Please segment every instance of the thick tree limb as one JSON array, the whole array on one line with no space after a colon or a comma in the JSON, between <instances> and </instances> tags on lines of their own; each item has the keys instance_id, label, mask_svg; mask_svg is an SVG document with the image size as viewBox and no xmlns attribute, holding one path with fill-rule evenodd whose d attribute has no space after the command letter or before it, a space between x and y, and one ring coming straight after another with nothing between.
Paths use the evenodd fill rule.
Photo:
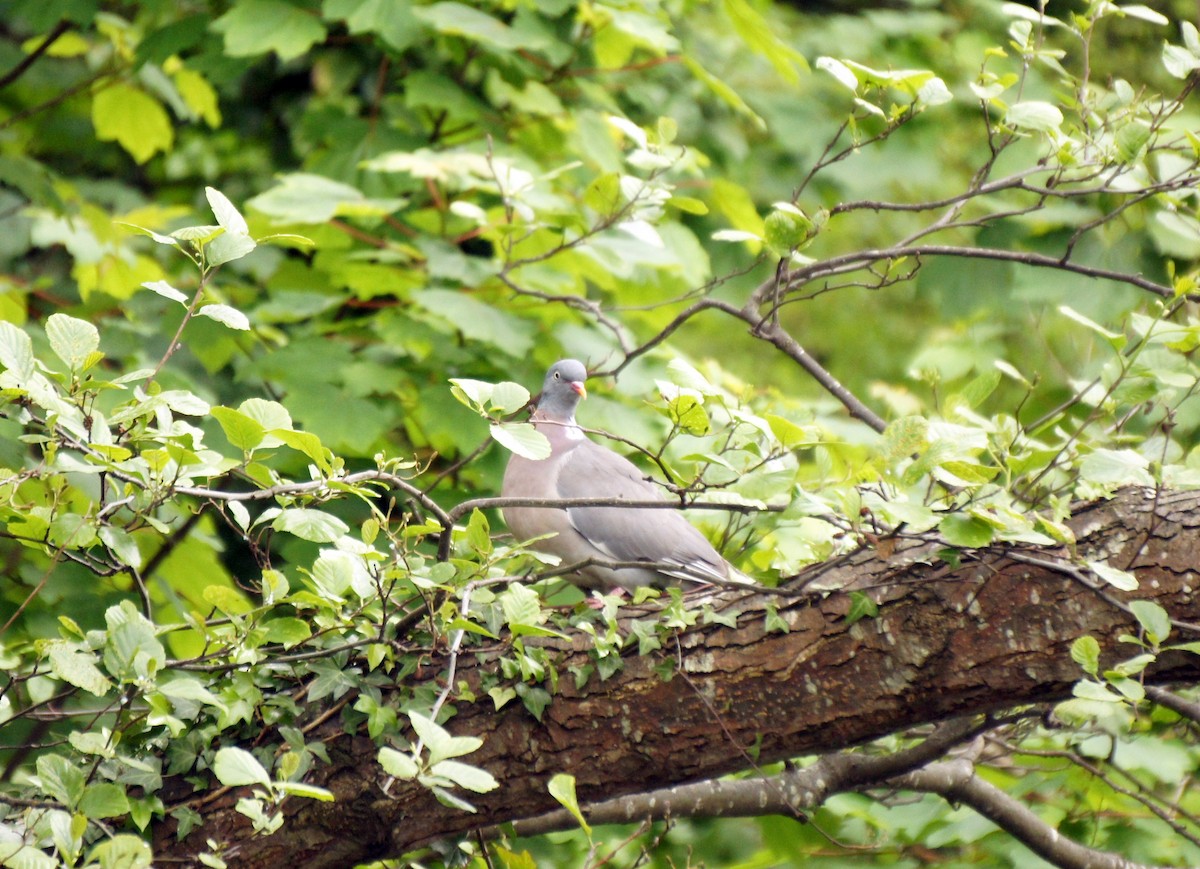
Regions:
<instances>
[{"instance_id":1,"label":"thick tree limb","mask_svg":"<svg viewBox=\"0 0 1200 869\"><path fill-rule=\"evenodd\" d=\"M204 803L180 783L172 803L188 802L205 817L204 827L177 843L172 819L155 829L158 858L192 860L207 838L227 844L226 859L244 867L283 865L325 867L399 854L445 837L460 836L507 821L538 817L558 807L545 788L552 774L569 770L575 777L581 802L590 803L668 788L752 767L747 754L755 746L761 764L799 755L838 751L912 726L1065 698L1081 674L1068 651L1073 640L1088 633L1099 641L1104 667L1130 653L1116 638L1137 630L1136 621L1107 599L1154 599L1181 622L1200 620L1196 566L1200 561L1200 494L1129 491L1114 500L1080 508L1072 521L1080 558L1102 558L1133 571L1142 583L1136 594L1096 590L1060 570L1010 559L1003 549L966 553L958 569L932 558L933 547L901 541L887 559L869 551L820 566L807 580L811 596L790 599L730 591L694 599L737 625L701 624L677 635L677 647L656 655L625 654L623 670L603 683L593 674L577 688L571 675L591 666L590 639L580 633L568 643L554 642L560 689L539 721L514 702L496 712L480 685L496 666L493 659L459 656L457 677L483 698L475 703L451 697L459 712L447 725L455 735L478 734L485 744L465 760L488 769L502 784L497 792L473 797L477 815L445 808L417 784L398 782L385 794L371 739L339 735L332 721L309 736L325 738L334 764L315 767L309 780L336 793L336 803L288 800L283 833L255 839L235 807L238 789ZM1200 655L1167 651L1145 674L1148 684L1200 679ZM846 626L850 590L864 591L878 604L878 616ZM1071 552L1050 549L1035 553L1051 565L1071 562ZM768 606L789 630L768 630ZM677 675L664 681L660 668L673 662Z\"/></svg>"}]
</instances>

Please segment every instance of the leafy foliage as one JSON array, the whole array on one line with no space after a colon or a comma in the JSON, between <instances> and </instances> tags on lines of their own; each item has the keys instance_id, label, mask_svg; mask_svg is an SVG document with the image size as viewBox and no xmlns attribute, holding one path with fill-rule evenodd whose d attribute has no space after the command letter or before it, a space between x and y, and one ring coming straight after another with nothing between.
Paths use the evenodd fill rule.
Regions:
<instances>
[{"instance_id":1,"label":"leafy foliage","mask_svg":"<svg viewBox=\"0 0 1200 869\"><path fill-rule=\"evenodd\" d=\"M237 806L261 834L281 828L285 798L329 799L304 777L329 757L313 723L331 717L378 742L379 778L418 783L459 811L503 783L470 762L478 740L454 733L455 703L519 704L540 720L561 679L611 678L628 648L649 655L712 614L664 591L660 618L622 629L616 599L587 608L546 557L496 533L490 496L508 451L537 458L546 443L517 416L548 363L571 354L621 381L583 407L583 424L616 432L671 492L709 507L694 518L743 569L770 585L824 559L896 533L935 535L948 563L993 545L1068 546L1082 581L1133 593L1138 577L1101 553L1077 552L1066 521L1073 499L1107 498L1122 487L1187 488L1199 481L1195 296L1200 148L1190 96L1200 37L1147 7L1094 3L1058 19L1011 4L817 18L759 3L418 3L239 1L231 4L141 4L101 13L89 1L0 3L9 37L0 47L0 207L5 211L0 282L0 518L8 581L0 592L0 719L7 756L0 864L150 866L145 833L169 814L182 837L204 821L193 801L163 798L163 776L182 778L198 796L219 785L253 789ZM1038 787L1043 819L1078 840L1143 861L1200 863L1194 805L1185 824L1164 819L1197 761L1184 719L1150 702L1138 677L1163 651L1198 652L1153 602L1129 604L1142 629L1127 660L1102 664L1095 641L1071 648L1082 677L1049 726L1017 725L994 737L1007 760L987 773L1010 790ZM927 795L906 804L852 792L829 799L806 828L782 819L682 827L646 838L658 861L806 860L838 843L900 853L925 846L959 862L1025 863L1029 856L978 816ZM614 854L624 836L588 826L565 770L550 785L582 830L555 853ZM455 657L484 642L501 651L479 697L452 680ZM572 631L592 638L591 669L565 674L542 640ZM444 686L411 677L439 650L450 650ZM876 603L856 592L848 623L875 617ZM547 845L533 841L507 853L520 866ZM1138 37L1111 57L1097 48L1126 33ZM223 865L220 841L201 860Z\"/></svg>"}]
</instances>

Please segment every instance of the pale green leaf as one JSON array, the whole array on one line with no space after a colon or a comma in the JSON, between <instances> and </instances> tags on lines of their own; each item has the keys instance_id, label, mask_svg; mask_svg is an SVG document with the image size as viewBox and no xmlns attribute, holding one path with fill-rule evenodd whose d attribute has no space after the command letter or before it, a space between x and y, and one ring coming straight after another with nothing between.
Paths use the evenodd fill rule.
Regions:
<instances>
[{"instance_id":1,"label":"pale green leaf","mask_svg":"<svg viewBox=\"0 0 1200 869\"><path fill-rule=\"evenodd\" d=\"M540 460L548 458L552 452L549 441L529 423L502 423L489 426L492 438L515 454L531 460Z\"/></svg>"},{"instance_id":2,"label":"pale green leaf","mask_svg":"<svg viewBox=\"0 0 1200 869\"><path fill-rule=\"evenodd\" d=\"M432 774L446 778L453 782L457 785L477 793L487 793L499 787L497 780L488 772L481 768L451 760L444 760L432 764L430 770Z\"/></svg>"},{"instance_id":3,"label":"pale green leaf","mask_svg":"<svg viewBox=\"0 0 1200 869\"><path fill-rule=\"evenodd\" d=\"M579 824L586 836L590 838L592 834L591 828L584 817L578 803L576 792L576 781L574 776L566 773L558 773L553 776L548 784L548 791L553 798L569 811Z\"/></svg>"},{"instance_id":4,"label":"pale green leaf","mask_svg":"<svg viewBox=\"0 0 1200 869\"><path fill-rule=\"evenodd\" d=\"M1070 651L1072 659L1077 662L1086 673L1093 676L1098 672L1100 649L1098 641L1089 634L1078 638L1073 642Z\"/></svg>"},{"instance_id":5,"label":"pale green leaf","mask_svg":"<svg viewBox=\"0 0 1200 869\"><path fill-rule=\"evenodd\" d=\"M283 61L298 57L326 37L326 32L319 16L283 0L240 0L212 24L213 29L223 34L226 52L232 57L251 57L275 51Z\"/></svg>"},{"instance_id":6,"label":"pale green leaf","mask_svg":"<svg viewBox=\"0 0 1200 869\"><path fill-rule=\"evenodd\" d=\"M413 727L429 755L429 763L435 764L443 760L468 754L477 750L483 743L482 739L473 736L455 737L431 719L416 711L409 711L408 715Z\"/></svg>"},{"instance_id":7,"label":"pale green leaf","mask_svg":"<svg viewBox=\"0 0 1200 869\"><path fill-rule=\"evenodd\" d=\"M341 519L320 510L304 508L289 508L284 510L272 521L272 527L276 530L289 532L300 538L314 542L323 543L334 542L348 533L349 528Z\"/></svg>"},{"instance_id":8,"label":"pale green leaf","mask_svg":"<svg viewBox=\"0 0 1200 869\"><path fill-rule=\"evenodd\" d=\"M35 366L31 339L26 333L10 322L0 321L0 364L13 375L19 385L27 384L34 374Z\"/></svg>"},{"instance_id":9,"label":"pale green leaf","mask_svg":"<svg viewBox=\"0 0 1200 869\"><path fill-rule=\"evenodd\" d=\"M1164 608L1154 601L1142 600L1130 601L1130 608L1145 632L1148 640L1154 645L1158 645L1162 643L1169 637L1171 630L1170 616Z\"/></svg>"},{"instance_id":10,"label":"pale green leaf","mask_svg":"<svg viewBox=\"0 0 1200 869\"><path fill-rule=\"evenodd\" d=\"M212 763L213 773L223 785L236 787L256 784L269 786L271 781L267 771L251 753L238 747L224 747L217 751Z\"/></svg>"},{"instance_id":11,"label":"pale green leaf","mask_svg":"<svg viewBox=\"0 0 1200 869\"><path fill-rule=\"evenodd\" d=\"M186 307L188 303L188 296L172 286L167 282L163 280L158 281L142 282L141 286L154 292L159 295L180 303Z\"/></svg>"},{"instance_id":12,"label":"pale green leaf","mask_svg":"<svg viewBox=\"0 0 1200 869\"><path fill-rule=\"evenodd\" d=\"M202 307L197 311L198 315L204 316L219 322L228 327L237 330L247 330L251 328L250 323L245 314L230 306L222 304L210 304Z\"/></svg>"},{"instance_id":13,"label":"pale green leaf","mask_svg":"<svg viewBox=\"0 0 1200 869\"><path fill-rule=\"evenodd\" d=\"M410 755L389 747L382 747L378 753L378 761L386 773L398 779L405 780L411 780L416 778L420 770L417 764Z\"/></svg>"},{"instance_id":14,"label":"pale green leaf","mask_svg":"<svg viewBox=\"0 0 1200 869\"><path fill-rule=\"evenodd\" d=\"M225 232L205 244L204 251L206 264L210 267L215 267L244 257L256 248L256 242L248 234Z\"/></svg>"},{"instance_id":15,"label":"pale green leaf","mask_svg":"<svg viewBox=\"0 0 1200 869\"><path fill-rule=\"evenodd\" d=\"M213 187L206 187L204 192L219 225L225 229L227 233L238 235L247 235L249 231L248 224L236 207L223 193Z\"/></svg>"},{"instance_id":16,"label":"pale green leaf","mask_svg":"<svg viewBox=\"0 0 1200 869\"><path fill-rule=\"evenodd\" d=\"M1014 126L1042 132L1057 130L1063 121L1062 111L1049 102L1031 100L1014 104L1008 108L1005 117L1007 123Z\"/></svg>"},{"instance_id":17,"label":"pale green leaf","mask_svg":"<svg viewBox=\"0 0 1200 869\"><path fill-rule=\"evenodd\" d=\"M143 90L122 82L102 87L92 99L92 119L97 138L103 141L116 141L139 163L146 163L156 152L169 150L173 143L173 127L163 106Z\"/></svg>"},{"instance_id":18,"label":"pale green leaf","mask_svg":"<svg viewBox=\"0 0 1200 869\"><path fill-rule=\"evenodd\" d=\"M1139 584L1137 578L1130 572L1110 566L1107 562L1097 560L1086 562L1089 569L1098 577L1114 587L1123 591L1133 591L1137 589Z\"/></svg>"},{"instance_id":19,"label":"pale green leaf","mask_svg":"<svg viewBox=\"0 0 1200 869\"><path fill-rule=\"evenodd\" d=\"M96 696L105 696L112 684L97 666L97 659L93 652L83 650L66 640L51 640L46 642L44 648L49 660L52 672L55 676Z\"/></svg>"},{"instance_id":20,"label":"pale green leaf","mask_svg":"<svg viewBox=\"0 0 1200 869\"><path fill-rule=\"evenodd\" d=\"M46 335L55 354L73 371L83 370L89 360L99 347L99 333L95 326L86 321L56 312L47 318L45 329Z\"/></svg>"}]
</instances>

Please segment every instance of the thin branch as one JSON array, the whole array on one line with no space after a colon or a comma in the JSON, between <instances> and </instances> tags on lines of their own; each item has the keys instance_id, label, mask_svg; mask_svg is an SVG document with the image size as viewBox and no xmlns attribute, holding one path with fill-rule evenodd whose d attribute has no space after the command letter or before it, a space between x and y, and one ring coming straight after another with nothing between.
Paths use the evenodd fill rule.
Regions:
<instances>
[{"instance_id":1,"label":"thin branch","mask_svg":"<svg viewBox=\"0 0 1200 869\"><path fill-rule=\"evenodd\" d=\"M874 756L851 750L824 756L811 766L783 773L771 779L708 780L632 795L627 795L584 806L583 811L590 824L630 823L648 819L691 817L748 817L779 814L794 816L801 810L817 808L834 794L867 787L916 768L937 758L956 745L973 738L990 725L981 724L982 719L962 718L941 725L918 745L891 754ZM515 821L512 825L517 836L531 836L571 828L577 823L566 810L558 810L534 818ZM484 836L496 837L498 829L484 830Z\"/></svg>"},{"instance_id":2,"label":"thin branch","mask_svg":"<svg viewBox=\"0 0 1200 869\"><path fill-rule=\"evenodd\" d=\"M53 29L49 32L41 43L7 73L0 77L0 89L7 87L22 76L59 38L72 28L72 23L64 19L58 22Z\"/></svg>"},{"instance_id":3,"label":"thin branch","mask_svg":"<svg viewBox=\"0 0 1200 869\"><path fill-rule=\"evenodd\" d=\"M1062 869L1149 869L1145 864L1136 863L1118 855L1087 847L1068 838L1043 820L1029 808L997 787L979 778L972 763L964 758L935 763L894 778L893 783L900 787L921 792L938 794L953 804L966 805L999 826L1039 856Z\"/></svg>"}]
</instances>

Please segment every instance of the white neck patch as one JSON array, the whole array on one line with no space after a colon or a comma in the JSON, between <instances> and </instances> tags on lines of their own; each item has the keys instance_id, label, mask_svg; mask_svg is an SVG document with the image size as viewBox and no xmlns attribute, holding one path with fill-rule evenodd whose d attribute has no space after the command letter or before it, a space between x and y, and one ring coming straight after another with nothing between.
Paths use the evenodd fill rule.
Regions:
<instances>
[{"instance_id":1,"label":"white neck patch","mask_svg":"<svg viewBox=\"0 0 1200 869\"><path fill-rule=\"evenodd\" d=\"M581 428L572 419L569 424L564 426L564 435L568 440L577 441L585 439L585 435Z\"/></svg>"}]
</instances>

